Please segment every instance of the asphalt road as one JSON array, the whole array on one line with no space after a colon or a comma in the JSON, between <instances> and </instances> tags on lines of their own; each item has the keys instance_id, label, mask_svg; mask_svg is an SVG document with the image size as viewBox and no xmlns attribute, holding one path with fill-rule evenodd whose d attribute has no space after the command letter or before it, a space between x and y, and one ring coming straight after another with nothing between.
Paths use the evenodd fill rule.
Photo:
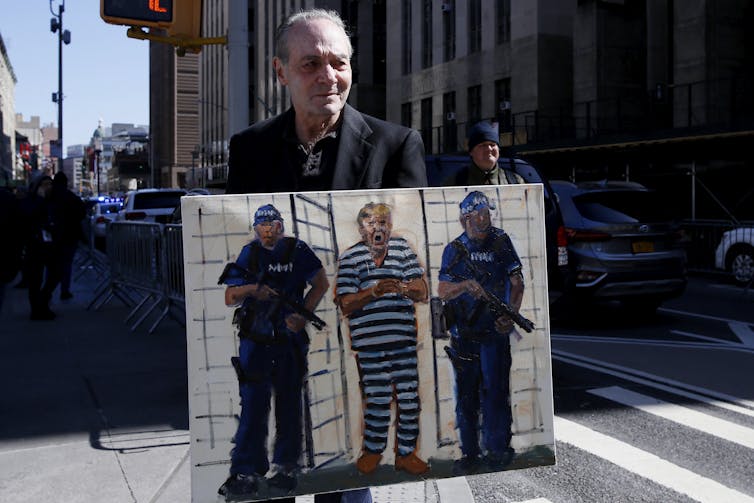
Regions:
<instances>
[{"instance_id":1,"label":"asphalt road","mask_svg":"<svg viewBox=\"0 0 754 503\"><path fill-rule=\"evenodd\" d=\"M653 317L643 319L615 304L585 306L553 321L552 340L557 462L555 466L467 478L476 502L589 502L602 501L671 502L704 501L713 502L754 501L754 381L750 378L754 362L754 293L711 279L693 277L684 296L664 304Z\"/></svg>"}]
</instances>

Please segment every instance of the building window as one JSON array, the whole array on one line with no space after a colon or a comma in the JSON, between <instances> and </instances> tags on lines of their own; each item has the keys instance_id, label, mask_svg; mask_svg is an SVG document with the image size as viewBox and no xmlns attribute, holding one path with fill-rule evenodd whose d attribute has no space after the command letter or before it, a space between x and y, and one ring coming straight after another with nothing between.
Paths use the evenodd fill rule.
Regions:
<instances>
[{"instance_id":1,"label":"building window","mask_svg":"<svg viewBox=\"0 0 754 503\"><path fill-rule=\"evenodd\" d=\"M468 87L467 105L468 113L468 127L480 121L482 116L481 111L481 85Z\"/></svg>"},{"instance_id":2,"label":"building window","mask_svg":"<svg viewBox=\"0 0 754 503\"><path fill-rule=\"evenodd\" d=\"M442 143L444 152L454 152L458 150L457 133L456 102L456 92L449 92L444 94L443 95L443 112L444 116L443 129L443 139Z\"/></svg>"},{"instance_id":3,"label":"building window","mask_svg":"<svg viewBox=\"0 0 754 503\"><path fill-rule=\"evenodd\" d=\"M481 50L481 0L470 0L468 6L468 19L469 23L468 27L469 43L469 53L477 52Z\"/></svg>"},{"instance_id":4,"label":"building window","mask_svg":"<svg viewBox=\"0 0 754 503\"><path fill-rule=\"evenodd\" d=\"M432 0L424 0L423 5L422 45L422 68L427 68L432 66L432 31L433 27L432 18Z\"/></svg>"},{"instance_id":5,"label":"building window","mask_svg":"<svg viewBox=\"0 0 754 503\"><path fill-rule=\"evenodd\" d=\"M496 0L496 43L501 44L510 41L510 31L511 27L510 22L510 0Z\"/></svg>"},{"instance_id":6,"label":"building window","mask_svg":"<svg viewBox=\"0 0 754 503\"><path fill-rule=\"evenodd\" d=\"M412 63L412 53L411 49L412 43L412 22L411 11L412 5L411 0L404 0L402 12L402 49L403 53L402 64L402 74L406 75L411 73Z\"/></svg>"},{"instance_id":7,"label":"building window","mask_svg":"<svg viewBox=\"0 0 754 503\"><path fill-rule=\"evenodd\" d=\"M412 127L412 104L409 102L401 104L401 124L406 127Z\"/></svg>"},{"instance_id":8,"label":"building window","mask_svg":"<svg viewBox=\"0 0 754 503\"><path fill-rule=\"evenodd\" d=\"M510 92L511 82L510 77L506 79L500 79L495 81L495 92L496 116L501 129L501 131L510 131L511 125L511 103Z\"/></svg>"},{"instance_id":9,"label":"building window","mask_svg":"<svg viewBox=\"0 0 754 503\"><path fill-rule=\"evenodd\" d=\"M432 98L426 98L421 100L421 133L426 153L433 153L432 144Z\"/></svg>"},{"instance_id":10,"label":"building window","mask_svg":"<svg viewBox=\"0 0 754 503\"><path fill-rule=\"evenodd\" d=\"M445 63L454 59L455 59L455 39L456 35L455 30L455 0L447 0L441 4L443 24L443 45L444 51L443 55Z\"/></svg>"}]
</instances>

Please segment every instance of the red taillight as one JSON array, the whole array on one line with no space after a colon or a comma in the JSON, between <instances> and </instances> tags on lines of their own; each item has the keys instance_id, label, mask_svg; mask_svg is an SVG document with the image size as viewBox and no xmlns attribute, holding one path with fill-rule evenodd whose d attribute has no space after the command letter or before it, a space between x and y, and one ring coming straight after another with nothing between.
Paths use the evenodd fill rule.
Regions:
<instances>
[{"instance_id":1,"label":"red taillight","mask_svg":"<svg viewBox=\"0 0 754 503\"><path fill-rule=\"evenodd\" d=\"M584 242L589 242L606 241L612 238L610 234L602 232L574 229L566 228L565 233L569 242L573 242L577 241Z\"/></svg>"},{"instance_id":2,"label":"red taillight","mask_svg":"<svg viewBox=\"0 0 754 503\"><path fill-rule=\"evenodd\" d=\"M556 242L558 247L564 247L568 245L568 240L565 226L558 226L556 237Z\"/></svg>"},{"instance_id":3,"label":"red taillight","mask_svg":"<svg viewBox=\"0 0 754 503\"><path fill-rule=\"evenodd\" d=\"M106 223L110 221L109 219L103 216L99 216L95 221L95 223L99 224Z\"/></svg>"},{"instance_id":4,"label":"red taillight","mask_svg":"<svg viewBox=\"0 0 754 503\"><path fill-rule=\"evenodd\" d=\"M565 227L561 225L558 227L556 235L557 261L558 266L567 266L569 262L568 259L568 247L567 249L568 242L567 235Z\"/></svg>"},{"instance_id":5,"label":"red taillight","mask_svg":"<svg viewBox=\"0 0 754 503\"><path fill-rule=\"evenodd\" d=\"M142 220L147 217L145 212L127 212L125 215L125 219L128 220Z\"/></svg>"}]
</instances>

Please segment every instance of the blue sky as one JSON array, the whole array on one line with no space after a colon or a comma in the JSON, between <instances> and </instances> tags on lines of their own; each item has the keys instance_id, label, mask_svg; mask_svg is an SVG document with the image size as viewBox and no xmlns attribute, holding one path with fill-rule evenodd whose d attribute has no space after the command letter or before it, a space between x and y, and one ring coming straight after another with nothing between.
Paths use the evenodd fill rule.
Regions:
<instances>
[{"instance_id":1,"label":"blue sky","mask_svg":"<svg viewBox=\"0 0 754 503\"><path fill-rule=\"evenodd\" d=\"M71 31L71 44L63 46L63 137L64 148L70 145L88 143L101 118L106 127L115 122L141 124L149 124L149 59L148 42L126 38L127 27L107 24L99 17L99 0L66 0L63 16L64 29ZM34 115L40 116L42 124L58 123L58 107L51 99L52 93L58 91L58 34L50 32L50 0L0 0L0 33L5 43L9 58L17 79L15 90L15 112L22 113L25 121ZM52 6L56 15L62 0L53 0Z\"/></svg>"}]
</instances>

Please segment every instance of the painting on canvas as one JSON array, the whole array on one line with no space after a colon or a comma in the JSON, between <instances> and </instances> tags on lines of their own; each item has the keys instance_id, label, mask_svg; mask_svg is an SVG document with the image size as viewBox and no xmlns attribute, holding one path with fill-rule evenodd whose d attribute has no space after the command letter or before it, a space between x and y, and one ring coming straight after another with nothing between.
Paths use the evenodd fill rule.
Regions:
<instances>
[{"instance_id":1,"label":"painting on canvas","mask_svg":"<svg viewBox=\"0 0 754 503\"><path fill-rule=\"evenodd\" d=\"M555 462L548 306L542 185L495 186L185 197L182 202L187 321L192 480L193 501L249 501L547 465Z\"/></svg>"}]
</instances>

